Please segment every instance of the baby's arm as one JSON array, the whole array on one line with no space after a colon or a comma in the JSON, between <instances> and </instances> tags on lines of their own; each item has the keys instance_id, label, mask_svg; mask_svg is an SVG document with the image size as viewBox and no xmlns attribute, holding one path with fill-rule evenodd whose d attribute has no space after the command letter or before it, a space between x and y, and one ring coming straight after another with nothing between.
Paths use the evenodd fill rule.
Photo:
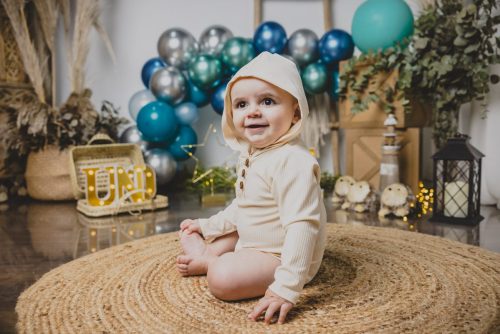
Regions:
<instances>
[{"instance_id":1,"label":"baby's arm","mask_svg":"<svg viewBox=\"0 0 500 334\"><path fill-rule=\"evenodd\" d=\"M214 215L207 219L197 219L197 221L200 231L199 233L209 242L211 242L216 239L216 238L230 233L236 231L236 225L237 203L235 198L232 203L223 210Z\"/></svg>"}]
</instances>

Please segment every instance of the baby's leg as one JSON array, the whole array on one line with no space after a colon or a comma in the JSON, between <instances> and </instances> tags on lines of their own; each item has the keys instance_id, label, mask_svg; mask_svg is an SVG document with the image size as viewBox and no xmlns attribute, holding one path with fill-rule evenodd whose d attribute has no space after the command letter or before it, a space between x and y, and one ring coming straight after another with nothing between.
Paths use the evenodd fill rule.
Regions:
<instances>
[{"instance_id":1,"label":"baby's leg","mask_svg":"<svg viewBox=\"0 0 500 334\"><path fill-rule=\"evenodd\" d=\"M248 249L243 249L236 252L225 253L209 264L207 277L209 289L215 297L224 300L237 300L261 296L263 295L268 287L274 280L274 274L276 269L281 263L279 259L270 254Z\"/></svg>"},{"instance_id":2,"label":"baby's leg","mask_svg":"<svg viewBox=\"0 0 500 334\"><path fill-rule=\"evenodd\" d=\"M202 275L206 274L208 269L208 264L224 253L233 251L238 240L238 235L236 231L227 235L218 238L209 244L204 241L200 234L196 233L186 234L188 233L182 233L180 242L184 252L184 255L179 256L177 259L177 267L182 276Z\"/></svg>"}]
</instances>

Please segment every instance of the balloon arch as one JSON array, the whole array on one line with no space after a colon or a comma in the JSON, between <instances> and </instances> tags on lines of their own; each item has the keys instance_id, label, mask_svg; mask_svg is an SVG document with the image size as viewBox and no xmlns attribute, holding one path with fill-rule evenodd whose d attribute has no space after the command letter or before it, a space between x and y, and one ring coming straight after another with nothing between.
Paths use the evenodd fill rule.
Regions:
<instances>
[{"instance_id":1,"label":"balloon arch","mask_svg":"<svg viewBox=\"0 0 500 334\"><path fill-rule=\"evenodd\" d=\"M262 51L282 54L296 64L300 72L305 91L310 95L327 93L334 99L338 98L339 79L338 62L352 57L355 45L363 52L388 48L413 33L413 17L410 9L403 0L368 0L357 9L353 19L352 28L353 36L341 29L331 29L320 38L310 29L298 29L287 38L286 30L277 22L269 21L262 23L256 30L252 39L236 37L224 26L214 25L205 29L197 41L188 31L181 28L171 28L162 33L157 42L158 56L147 60L142 67L141 76L145 88L132 95L129 102L129 114L137 123L125 130L121 137L122 142L139 144L144 152L146 161L156 169L160 185L167 184L175 175L177 162L189 159L189 153L194 153L195 147L185 151L185 145L197 145L197 135L190 125L198 119L198 108L210 104L215 112L222 115L226 85L232 75Z\"/></svg>"}]
</instances>

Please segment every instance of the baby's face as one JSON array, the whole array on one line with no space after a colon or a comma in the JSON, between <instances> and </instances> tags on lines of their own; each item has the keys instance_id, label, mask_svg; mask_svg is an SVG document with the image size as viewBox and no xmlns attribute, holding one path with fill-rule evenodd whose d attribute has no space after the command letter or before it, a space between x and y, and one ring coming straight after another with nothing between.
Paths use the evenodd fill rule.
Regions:
<instances>
[{"instance_id":1,"label":"baby's face","mask_svg":"<svg viewBox=\"0 0 500 334\"><path fill-rule=\"evenodd\" d=\"M253 146L257 148L263 148L274 143L289 130L291 126L297 122L300 117L298 113L298 104L296 100L292 95L278 87L256 78L246 78L238 80L232 87L231 92L231 99L233 114L233 123L239 137L245 139Z\"/></svg>"}]
</instances>

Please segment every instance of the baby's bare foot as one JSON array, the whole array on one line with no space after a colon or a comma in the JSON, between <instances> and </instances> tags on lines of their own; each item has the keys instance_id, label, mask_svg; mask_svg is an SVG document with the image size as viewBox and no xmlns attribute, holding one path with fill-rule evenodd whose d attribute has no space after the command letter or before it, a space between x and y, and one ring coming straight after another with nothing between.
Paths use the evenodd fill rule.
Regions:
<instances>
[{"instance_id":1,"label":"baby's bare foot","mask_svg":"<svg viewBox=\"0 0 500 334\"><path fill-rule=\"evenodd\" d=\"M179 272L182 276L205 275L208 269L208 264L217 257L212 254L202 238L198 233L186 234L188 233L182 233L180 242L185 254L178 257L177 260L177 267Z\"/></svg>"},{"instance_id":2,"label":"baby's bare foot","mask_svg":"<svg viewBox=\"0 0 500 334\"><path fill-rule=\"evenodd\" d=\"M181 235L180 242L185 255L198 256L202 255L206 251L207 246L201 235L195 232L188 234L185 230Z\"/></svg>"}]
</instances>

